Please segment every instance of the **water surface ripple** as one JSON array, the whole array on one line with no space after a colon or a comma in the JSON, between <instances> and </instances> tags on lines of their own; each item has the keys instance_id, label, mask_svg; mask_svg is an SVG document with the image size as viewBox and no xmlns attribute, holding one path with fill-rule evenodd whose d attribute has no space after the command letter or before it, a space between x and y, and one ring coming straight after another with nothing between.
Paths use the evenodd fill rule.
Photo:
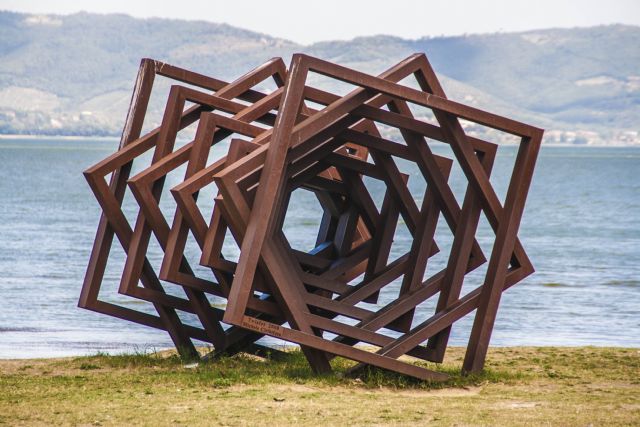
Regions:
<instances>
[{"instance_id":1,"label":"water surface ripple","mask_svg":"<svg viewBox=\"0 0 640 427\"><path fill-rule=\"evenodd\" d=\"M536 273L504 294L492 339L492 345L557 345L640 346L640 148L543 147L519 235L536 268ZM165 333L80 309L76 306L99 216L99 208L82 175L84 169L115 150L117 141L93 140L2 139L0 143L0 233L0 358L40 357L141 350L168 347L172 344ZM311 245L309 227L316 226L319 217L313 196L301 190L294 195L295 207L286 218L285 231L293 245L303 248ZM104 299L149 311L148 304L115 295L122 266L121 250L116 250L106 273ZM514 147L501 147L492 178L500 196L504 193L515 154ZM442 251L430 264L431 272L443 265L451 241L445 225L441 224L437 237ZM410 190L420 199L424 186L414 165L402 164L401 168L410 175ZM465 345L472 319L466 319L454 326L451 343ZM394 243L393 256L400 256L410 246L410 237L400 223L400 231ZM461 198L464 181L459 170L454 170L451 181L457 196ZM480 243L490 250L491 233L485 220L479 232ZM167 178L169 187L179 182L182 169ZM202 196L201 206L210 208L212 189ZM161 256L155 242L150 254L151 261L157 263ZM478 283L479 275L472 275L464 286L468 290ZM422 319L431 315L432 303L416 314ZM163 209L170 212L172 199L163 193ZM125 204L127 216L133 218L134 204L128 199ZM237 256L237 249L230 244L225 250L228 257ZM381 186L369 181L368 185L379 197ZM394 296L390 288L382 296L382 304ZM180 295L175 286L167 285L170 291ZM189 255L195 259L197 251L191 247ZM443 147L435 150L447 155L447 149Z\"/></svg>"}]
</instances>

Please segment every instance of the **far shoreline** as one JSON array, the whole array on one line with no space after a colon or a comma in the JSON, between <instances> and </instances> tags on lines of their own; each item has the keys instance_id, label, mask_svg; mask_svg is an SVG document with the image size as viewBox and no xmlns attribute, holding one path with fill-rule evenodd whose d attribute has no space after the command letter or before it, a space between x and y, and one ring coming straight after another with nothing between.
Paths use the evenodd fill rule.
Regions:
<instances>
[{"instance_id":1,"label":"far shoreline","mask_svg":"<svg viewBox=\"0 0 640 427\"><path fill-rule=\"evenodd\" d=\"M0 140L18 139L19 140L42 140L49 139L66 141L67 140L79 140L94 139L108 141L118 140L121 138L117 136L87 136L65 135L36 135L14 134L0 134Z\"/></svg>"},{"instance_id":2,"label":"far shoreline","mask_svg":"<svg viewBox=\"0 0 640 427\"><path fill-rule=\"evenodd\" d=\"M0 140L48 140L71 141L77 141L89 139L103 141L117 141L121 138L118 136L87 136L65 135L46 135L6 134L0 134ZM543 147L581 147L604 148L640 148L640 144L620 143L597 144L549 143L543 143ZM517 144L506 143L502 144L498 143L499 146L517 146Z\"/></svg>"}]
</instances>

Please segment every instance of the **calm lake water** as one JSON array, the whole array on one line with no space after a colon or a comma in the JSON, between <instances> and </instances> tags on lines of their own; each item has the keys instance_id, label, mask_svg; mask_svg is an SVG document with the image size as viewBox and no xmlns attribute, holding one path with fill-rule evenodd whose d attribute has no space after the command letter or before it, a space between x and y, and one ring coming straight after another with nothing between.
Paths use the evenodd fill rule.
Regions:
<instances>
[{"instance_id":1,"label":"calm lake water","mask_svg":"<svg viewBox=\"0 0 640 427\"><path fill-rule=\"evenodd\" d=\"M492 345L557 345L640 346L640 148L544 147L541 153L520 232L521 239L538 272L504 294L492 339ZM76 306L99 216L99 208L82 175L83 170L116 149L117 140L3 140L0 146L0 358L39 357L142 350L170 347L171 343L165 333L77 308ZM295 208L286 219L285 231L294 246L309 247L312 234L307 231L317 223L316 203L310 193L301 190L294 195ZM121 250L117 250L108 268L102 298L144 310L149 309L145 303L117 296L113 291L117 285L122 266ZM514 147L501 147L492 178L500 196L504 191L515 153ZM451 343L463 346L466 342L471 322L470 318L454 327ZM434 258L432 267L442 266L451 238L443 227L436 235L443 254ZM409 235L400 223L400 230L392 252L398 257L410 244ZM421 182L411 165L403 165L404 171L411 174L410 185L417 198L421 197ZM455 169L451 181L459 197L462 187L461 172ZM490 233L485 221L478 237L482 245L489 243ZM161 253L153 246L149 259L157 263ZM213 193L204 193L201 204L206 209ZM133 218L134 205L128 200L125 205L129 218ZM422 318L428 317L432 306L427 306L417 314ZM172 199L163 194L164 208L169 212ZM228 257L237 256L237 250L230 244L226 250ZM180 181L178 172L167 179L170 185ZM373 191L380 193L377 183L368 182ZM382 302L387 301L392 294L383 294ZM446 146L436 150L446 154ZM467 287L473 287L474 276Z\"/></svg>"}]
</instances>

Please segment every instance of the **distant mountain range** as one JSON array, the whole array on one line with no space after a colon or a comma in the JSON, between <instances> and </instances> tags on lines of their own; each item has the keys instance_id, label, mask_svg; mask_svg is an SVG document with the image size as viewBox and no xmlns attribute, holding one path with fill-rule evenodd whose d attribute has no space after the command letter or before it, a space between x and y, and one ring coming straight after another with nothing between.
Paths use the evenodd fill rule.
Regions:
<instances>
[{"instance_id":1,"label":"distant mountain range","mask_svg":"<svg viewBox=\"0 0 640 427\"><path fill-rule=\"evenodd\" d=\"M360 37L350 41L328 41L307 46L226 25L207 22L160 19L138 19L123 15L101 15L84 13L62 16L0 12L0 134L79 135L118 135L121 130L140 58L150 57L217 77L230 80L274 56L283 56L287 62L293 52L303 52L376 74L413 52L426 52L450 98L513 117L547 129L546 142L565 143L640 143L640 27L618 25L568 29L549 29L519 33L504 33L409 40L387 36ZM158 122L165 98L162 93L152 99L150 126Z\"/></svg>"}]
</instances>

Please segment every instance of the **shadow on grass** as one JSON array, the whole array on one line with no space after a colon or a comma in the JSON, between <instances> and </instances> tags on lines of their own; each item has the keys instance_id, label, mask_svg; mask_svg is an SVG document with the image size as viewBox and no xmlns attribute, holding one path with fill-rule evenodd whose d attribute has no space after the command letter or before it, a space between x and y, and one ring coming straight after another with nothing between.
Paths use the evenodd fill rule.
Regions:
<instances>
[{"instance_id":1,"label":"shadow on grass","mask_svg":"<svg viewBox=\"0 0 640 427\"><path fill-rule=\"evenodd\" d=\"M525 379L525 374L503 369L486 369L479 374L461 375L460 366L453 364L418 363L419 365L429 369L448 374L450 378L443 382L423 381L388 371L372 367L366 367L355 377L348 376L347 371L355 365L353 361L337 357L332 362L333 372L322 375L314 374L300 350L290 350L285 357L280 356L276 359L265 359L243 354L222 357L197 363L182 359L177 354L136 352L132 354L114 355L100 354L73 359L74 366L81 370L118 369L138 370L167 378L179 379L195 385L214 387L228 387L236 385L259 384L293 384L323 386L343 386L363 388L383 388L423 390L466 387L489 383L511 383Z\"/></svg>"}]
</instances>

